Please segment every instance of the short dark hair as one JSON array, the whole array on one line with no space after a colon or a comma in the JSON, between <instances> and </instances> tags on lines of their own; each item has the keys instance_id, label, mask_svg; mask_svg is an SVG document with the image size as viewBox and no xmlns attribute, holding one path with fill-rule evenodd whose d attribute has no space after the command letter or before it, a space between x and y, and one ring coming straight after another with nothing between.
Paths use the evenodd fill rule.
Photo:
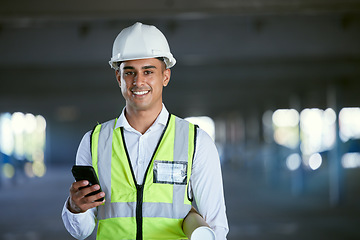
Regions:
<instances>
[{"instance_id":1,"label":"short dark hair","mask_svg":"<svg viewBox=\"0 0 360 240\"><path fill-rule=\"evenodd\" d=\"M122 61L117 62L115 63L117 68L116 70L119 70L120 68L120 64L121 66Z\"/></svg>"},{"instance_id":2,"label":"short dark hair","mask_svg":"<svg viewBox=\"0 0 360 240\"><path fill-rule=\"evenodd\" d=\"M165 63L164 57L157 57L155 58Z\"/></svg>"},{"instance_id":3,"label":"short dark hair","mask_svg":"<svg viewBox=\"0 0 360 240\"><path fill-rule=\"evenodd\" d=\"M166 70L167 66L165 62L165 58L163 57L156 57L156 59L160 60L162 62L163 68L162 70L164 70L162 71Z\"/></svg>"}]
</instances>

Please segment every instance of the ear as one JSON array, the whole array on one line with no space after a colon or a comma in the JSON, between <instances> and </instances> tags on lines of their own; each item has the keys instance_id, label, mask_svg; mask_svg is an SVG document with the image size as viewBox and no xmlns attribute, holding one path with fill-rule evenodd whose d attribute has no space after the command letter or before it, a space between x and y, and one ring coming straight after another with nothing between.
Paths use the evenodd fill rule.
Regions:
<instances>
[{"instance_id":1,"label":"ear","mask_svg":"<svg viewBox=\"0 0 360 240\"><path fill-rule=\"evenodd\" d=\"M119 87L121 87L121 74L119 70L115 70L115 74L117 82L118 82Z\"/></svg>"},{"instance_id":2,"label":"ear","mask_svg":"<svg viewBox=\"0 0 360 240\"><path fill-rule=\"evenodd\" d=\"M165 71L163 73L164 78L163 82L163 86L166 87L168 84L170 80L171 74L171 70L169 69L165 69Z\"/></svg>"}]
</instances>

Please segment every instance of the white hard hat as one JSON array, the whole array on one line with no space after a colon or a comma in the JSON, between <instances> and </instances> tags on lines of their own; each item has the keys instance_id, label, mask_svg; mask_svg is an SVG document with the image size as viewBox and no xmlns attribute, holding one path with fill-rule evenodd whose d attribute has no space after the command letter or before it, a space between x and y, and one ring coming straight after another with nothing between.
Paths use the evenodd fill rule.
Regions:
<instances>
[{"instance_id":1,"label":"white hard hat","mask_svg":"<svg viewBox=\"0 0 360 240\"><path fill-rule=\"evenodd\" d=\"M109 63L111 67L117 70L118 68L118 62L130 60L143 59L150 58L163 57L167 68L170 68L175 65L176 61L171 52L167 41L165 37L161 31L154 26L146 25L138 22L133 25L124 29L119 33L114 42L113 46L112 57Z\"/></svg>"}]
</instances>

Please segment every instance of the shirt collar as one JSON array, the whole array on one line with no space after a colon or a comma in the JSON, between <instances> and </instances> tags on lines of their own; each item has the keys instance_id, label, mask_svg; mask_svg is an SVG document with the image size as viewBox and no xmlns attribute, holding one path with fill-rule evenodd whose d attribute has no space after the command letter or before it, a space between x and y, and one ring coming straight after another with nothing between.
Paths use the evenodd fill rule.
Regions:
<instances>
[{"instance_id":1,"label":"shirt collar","mask_svg":"<svg viewBox=\"0 0 360 240\"><path fill-rule=\"evenodd\" d=\"M169 114L169 113L164 104L162 106L162 110L153 124L148 130L148 131L154 128L155 127L160 126L162 127L166 125L168 120ZM124 129L137 132L128 122L125 116L125 107L124 107L121 114L118 119L116 124L115 128L123 127Z\"/></svg>"}]
</instances>

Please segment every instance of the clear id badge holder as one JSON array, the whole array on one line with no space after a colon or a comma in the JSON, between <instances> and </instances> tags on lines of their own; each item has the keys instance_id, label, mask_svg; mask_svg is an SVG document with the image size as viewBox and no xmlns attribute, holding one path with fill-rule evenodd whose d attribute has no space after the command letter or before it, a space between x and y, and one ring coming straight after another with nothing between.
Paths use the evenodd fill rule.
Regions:
<instances>
[{"instance_id":1,"label":"clear id badge holder","mask_svg":"<svg viewBox=\"0 0 360 240\"><path fill-rule=\"evenodd\" d=\"M154 183L173 184L175 184L186 185L187 181L187 162L175 161L165 161L155 160L154 163Z\"/></svg>"}]
</instances>

